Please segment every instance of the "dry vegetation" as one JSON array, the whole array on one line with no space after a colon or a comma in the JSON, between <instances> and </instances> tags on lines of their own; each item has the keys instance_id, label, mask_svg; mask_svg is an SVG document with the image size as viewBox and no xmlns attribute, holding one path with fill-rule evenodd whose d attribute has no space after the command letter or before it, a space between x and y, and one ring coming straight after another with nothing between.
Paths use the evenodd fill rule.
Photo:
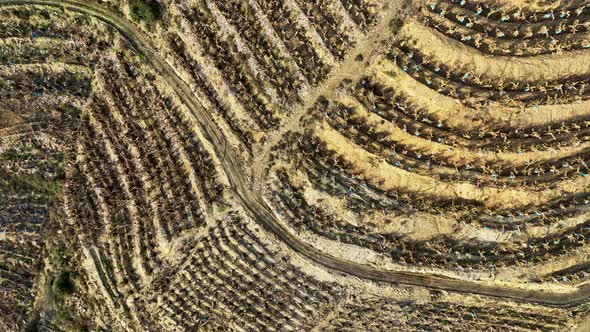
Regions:
<instances>
[{"instance_id":1,"label":"dry vegetation","mask_svg":"<svg viewBox=\"0 0 590 332\"><path fill-rule=\"evenodd\" d=\"M590 121L590 5L587 1L496 1L480 0L400 1L362 0L195 0L68 2L63 5L0 2L0 331L520 331L583 331L590 304L589 140ZM387 282L374 276L382 272L390 276ZM376 273L362 275L363 267Z\"/></svg>"}]
</instances>

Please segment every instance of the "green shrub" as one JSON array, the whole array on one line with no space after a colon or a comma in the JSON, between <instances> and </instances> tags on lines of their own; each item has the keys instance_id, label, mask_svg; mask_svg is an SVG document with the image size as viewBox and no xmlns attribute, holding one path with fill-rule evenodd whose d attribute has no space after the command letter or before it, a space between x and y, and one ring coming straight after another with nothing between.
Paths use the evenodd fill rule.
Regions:
<instances>
[{"instance_id":1,"label":"green shrub","mask_svg":"<svg viewBox=\"0 0 590 332\"><path fill-rule=\"evenodd\" d=\"M40 320L37 316L27 323L23 330L25 332L37 332L42 331Z\"/></svg>"},{"instance_id":2,"label":"green shrub","mask_svg":"<svg viewBox=\"0 0 590 332\"><path fill-rule=\"evenodd\" d=\"M53 288L54 292L60 294L69 295L73 293L74 291L74 285L70 275L70 271L62 271L57 277L54 282Z\"/></svg>"},{"instance_id":3,"label":"green shrub","mask_svg":"<svg viewBox=\"0 0 590 332\"><path fill-rule=\"evenodd\" d=\"M160 14L160 5L156 1L152 0L133 0L130 4L130 13L132 20L137 21L135 22L144 21L147 23L151 23L155 21L159 18Z\"/></svg>"}]
</instances>

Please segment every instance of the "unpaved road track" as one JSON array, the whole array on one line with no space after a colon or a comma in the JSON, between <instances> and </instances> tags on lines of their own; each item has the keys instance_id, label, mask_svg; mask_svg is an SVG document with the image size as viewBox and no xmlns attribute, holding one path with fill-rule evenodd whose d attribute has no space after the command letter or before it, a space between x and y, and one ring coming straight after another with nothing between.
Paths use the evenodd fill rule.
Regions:
<instances>
[{"instance_id":1,"label":"unpaved road track","mask_svg":"<svg viewBox=\"0 0 590 332\"><path fill-rule=\"evenodd\" d=\"M590 286L584 286L571 293L554 293L480 284L475 282L453 279L442 276L380 270L372 267L343 260L324 253L301 240L286 227L280 223L267 204L253 191L244 174L248 174L246 168L238 159L239 153L225 153L226 143L224 135L214 123L207 110L203 108L193 95L191 89L155 51L151 44L134 25L116 14L97 5L70 1L20 0L0 0L0 5L29 5L58 7L92 16L114 27L134 46L166 81L190 110L198 121L204 135L214 146L218 155L224 154L221 164L229 179L232 191L241 199L243 205L255 219L296 252L329 269L364 279L395 284L413 285L436 289L476 294L559 307L573 307L590 301Z\"/></svg>"}]
</instances>

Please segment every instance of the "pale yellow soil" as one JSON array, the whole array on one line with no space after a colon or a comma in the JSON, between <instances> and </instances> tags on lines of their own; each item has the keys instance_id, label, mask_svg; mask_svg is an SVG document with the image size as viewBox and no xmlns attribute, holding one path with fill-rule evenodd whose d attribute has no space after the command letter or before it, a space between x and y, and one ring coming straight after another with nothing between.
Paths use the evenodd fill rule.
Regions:
<instances>
[{"instance_id":1,"label":"pale yellow soil","mask_svg":"<svg viewBox=\"0 0 590 332\"><path fill-rule=\"evenodd\" d=\"M409 101L444 122L449 126L457 128L472 129L482 126L492 129L496 126L503 125L507 123L514 127L539 126L558 123L576 117L590 114L590 101L581 101L570 104L554 105L545 105L522 107L516 107L493 102L485 107L475 108L467 106L457 99L442 95L420 83L389 61L382 60L376 65L375 76L376 81L385 85L393 87L397 91L403 91L404 95L408 97Z\"/></svg>"},{"instance_id":2,"label":"pale yellow soil","mask_svg":"<svg viewBox=\"0 0 590 332\"><path fill-rule=\"evenodd\" d=\"M525 8L530 10L539 11L549 10L554 9L561 6L567 6L571 0L554 0L550 1L542 0L495 0L494 5L506 10L515 9Z\"/></svg>"},{"instance_id":3,"label":"pale yellow soil","mask_svg":"<svg viewBox=\"0 0 590 332\"><path fill-rule=\"evenodd\" d=\"M588 187L590 180L586 178L565 181L561 188L554 190L544 190L535 192L525 189L501 189L486 187L478 187L470 183L463 182L449 183L444 183L422 175L412 174L405 170L390 165L377 159L372 155L347 142L343 136L327 126L317 125L315 130L317 135L328 144L328 149L336 151L354 165L353 173L358 173L361 177L385 190L402 190L441 199L442 198L464 199L480 201L488 208L505 209L524 207L540 202L554 199L568 193L573 193Z\"/></svg>"},{"instance_id":4,"label":"pale yellow soil","mask_svg":"<svg viewBox=\"0 0 590 332\"><path fill-rule=\"evenodd\" d=\"M479 74L490 79L501 80L505 82L513 81L526 82L542 82L577 75L590 75L590 67L589 63L590 51L584 50L568 52L567 61L563 61L563 54L552 54L522 58L493 56L486 55L474 48L463 45L459 42L446 37L437 31L427 28L411 18L402 26L401 38L411 38L414 46L426 54L450 67L471 68L474 74ZM461 54L460 58L456 54Z\"/></svg>"},{"instance_id":5,"label":"pale yellow soil","mask_svg":"<svg viewBox=\"0 0 590 332\"><path fill-rule=\"evenodd\" d=\"M507 242L516 235L513 231L489 230L459 223L453 215L434 215L423 212L416 212L410 216L394 211L385 212L371 209L361 215L345 208L345 199L334 197L314 189L303 173L288 165L290 179L295 186L304 186L304 196L308 204L318 207L330 214L341 217L346 223L358 226L368 227L380 234L399 234L404 236L409 240L425 241L440 236L449 236L460 240L464 238L476 238L483 241L498 242ZM527 233L523 232L521 237L526 238ZM278 167L285 167L280 163Z\"/></svg>"},{"instance_id":6,"label":"pale yellow soil","mask_svg":"<svg viewBox=\"0 0 590 332\"><path fill-rule=\"evenodd\" d=\"M346 78L358 78L366 72L367 64L373 61L386 49L387 41L393 38L395 34L390 30L390 21L400 13L402 2L396 1L390 3L384 7L381 20L377 26L366 34L361 40L356 40L355 46L351 49L340 63L334 64L336 66L321 85L313 89L305 98L303 102L292 109L279 130L270 133L269 137L266 143L256 148L256 157L252 167L255 171L255 184L262 185L265 172L268 162L272 147L279 143L286 133L291 132L301 132L304 127L300 124L310 108L317 100L321 96L328 98L333 95L341 81ZM365 61L360 62L354 59L361 53ZM291 4L290 0L286 2Z\"/></svg>"},{"instance_id":7,"label":"pale yellow soil","mask_svg":"<svg viewBox=\"0 0 590 332\"><path fill-rule=\"evenodd\" d=\"M414 133L404 131L395 125L388 122L381 124L382 119L376 113L370 113L359 103L349 98L343 97L339 99L344 105L352 107L356 109L360 115L366 117L366 123L372 126L378 131L387 131L393 141L408 145L415 151L423 151L443 158L450 161L449 167L453 167L453 163L480 165L484 163L495 163L510 162L511 165L517 166L521 166L531 161L547 161L581 153L581 152L590 147L590 143L584 144L568 146L561 149L557 149L544 151L535 151L518 153L516 152L504 152L484 153L480 150L470 149L462 147L453 147L449 145L430 141L419 136Z\"/></svg>"},{"instance_id":8,"label":"pale yellow soil","mask_svg":"<svg viewBox=\"0 0 590 332\"><path fill-rule=\"evenodd\" d=\"M590 331L590 315L579 322L577 324L573 332L586 332Z\"/></svg>"}]
</instances>

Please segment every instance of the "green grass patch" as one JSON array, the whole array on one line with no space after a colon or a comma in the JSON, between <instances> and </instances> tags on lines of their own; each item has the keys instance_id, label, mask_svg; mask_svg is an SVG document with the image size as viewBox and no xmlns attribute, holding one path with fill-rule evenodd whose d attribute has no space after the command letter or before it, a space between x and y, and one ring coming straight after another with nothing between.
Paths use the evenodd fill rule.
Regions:
<instances>
[{"instance_id":1,"label":"green grass patch","mask_svg":"<svg viewBox=\"0 0 590 332\"><path fill-rule=\"evenodd\" d=\"M87 324L80 314L68 299L76 296L76 287L74 281L74 248L60 242L55 243L46 243L46 251L47 263L41 283L42 294L38 300L39 305L36 316L33 316L31 320L27 326L26 331L47 331L47 325L57 326L64 331L89 331Z\"/></svg>"},{"instance_id":2,"label":"green grass patch","mask_svg":"<svg viewBox=\"0 0 590 332\"><path fill-rule=\"evenodd\" d=\"M1 157L1 159L12 161L25 161L39 154L39 150L31 146L27 146L19 148L13 148L5 152Z\"/></svg>"},{"instance_id":3,"label":"green grass patch","mask_svg":"<svg viewBox=\"0 0 590 332\"><path fill-rule=\"evenodd\" d=\"M27 160L36 155L36 153L32 151L9 151L2 157L6 160L11 161L22 161Z\"/></svg>"},{"instance_id":4,"label":"green grass patch","mask_svg":"<svg viewBox=\"0 0 590 332\"><path fill-rule=\"evenodd\" d=\"M0 173L4 179L0 181L0 186L7 188L15 192L28 192L33 191L42 195L49 199L54 199L61 189L62 181L46 179L38 174L17 174L13 175L3 174Z\"/></svg>"}]
</instances>

